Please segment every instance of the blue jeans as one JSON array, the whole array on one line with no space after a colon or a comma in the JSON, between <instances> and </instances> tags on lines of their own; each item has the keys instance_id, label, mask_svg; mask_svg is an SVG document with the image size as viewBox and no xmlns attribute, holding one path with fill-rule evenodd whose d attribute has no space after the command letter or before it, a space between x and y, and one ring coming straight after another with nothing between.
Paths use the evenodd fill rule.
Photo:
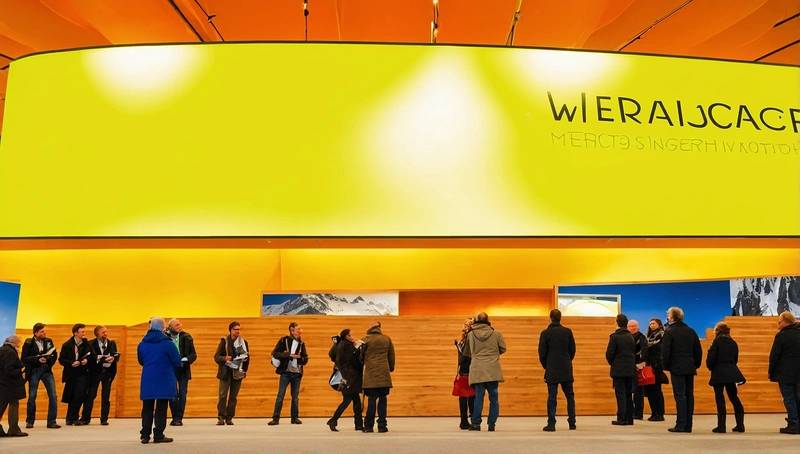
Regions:
<instances>
[{"instance_id":1,"label":"blue jeans","mask_svg":"<svg viewBox=\"0 0 800 454\"><path fill-rule=\"evenodd\" d=\"M169 401L169 406L172 417L172 421L178 422L182 422L185 411L189 379L184 376L177 379L177 398Z\"/></svg>"},{"instance_id":2,"label":"blue jeans","mask_svg":"<svg viewBox=\"0 0 800 454\"><path fill-rule=\"evenodd\" d=\"M299 418L299 398L300 386L302 378L302 374L289 372L283 372L280 376L279 386L276 398L273 414L273 420L279 420L286 390L286 389L291 384L291 418L295 419Z\"/></svg>"},{"instance_id":3,"label":"blue jeans","mask_svg":"<svg viewBox=\"0 0 800 454\"><path fill-rule=\"evenodd\" d=\"M671 374L673 389L673 393L676 403L676 423L675 427L682 430L692 430L693 423L694 401L694 375L681 375Z\"/></svg>"},{"instance_id":4,"label":"blue jeans","mask_svg":"<svg viewBox=\"0 0 800 454\"><path fill-rule=\"evenodd\" d=\"M797 426L800 422L800 384L780 382L779 384L779 388L782 395L787 414L788 422L789 426Z\"/></svg>"},{"instance_id":5,"label":"blue jeans","mask_svg":"<svg viewBox=\"0 0 800 454\"><path fill-rule=\"evenodd\" d=\"M44 385L48 395L48 413L47 420L48 424L55 424L57 415L57 402L56 387L54 377L51 371L35 370L30 376L27 406L27 417L26 422L32 425L35 421L36 411L36 401L40 380Z\"/></svg>"},{"instance_id":6,"label":"blue jeans","mask_svg":"<svg viewBox=\"0 0 800 454\"><path fill-rule=\"evenodd\" d=\"M499 402L498 389L499 383L495 381L493 382L477 383L473 385L475 392L475 396L472 420L472 424L478 426L480 425L482 421L481 416L483 408L484 395L487 391L490 403L488 417L488 426L494 426L499 416Z\"/></svg>"},{"instance_id":7,"label":"blue jeans","mask_svg":"<svg viewBox=\"0 0 800 454\"><path fill-rule=\"evenodd\" d=\"M548 411L548 425L554 426L556 422L557 398L559 383L547 383L548 391L547 409ZM563 392L567 401L568 424L576 424L576 416L574 395L573 386L573 382L560 383Z\"/></svg>"}]
</instances>

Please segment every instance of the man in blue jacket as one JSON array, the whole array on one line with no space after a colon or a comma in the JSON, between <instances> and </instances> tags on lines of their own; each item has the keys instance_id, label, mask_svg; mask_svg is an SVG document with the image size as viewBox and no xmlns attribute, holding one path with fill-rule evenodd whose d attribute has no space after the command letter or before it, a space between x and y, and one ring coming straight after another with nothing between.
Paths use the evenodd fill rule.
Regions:
<instances>
[{"instance_id":1,"label":"man in blue jacket","mask_svg":"<svg viewBox=\"0 0 800 454\"><path fill-rule=\"evenodd\" d=\"M149 443L152 432L154 443L171 443L174 439L163 436L166 424L168 402L176 398L176 390L177 382L175 371L181 364L181 359L172 341L164 332L165 324L163 318L152 318L150 323L149 329L137 348L137 355L138 361L142 368L140 387L140 398L143 404L142 417L141 443Z\"/></svg>"}]
</instances>

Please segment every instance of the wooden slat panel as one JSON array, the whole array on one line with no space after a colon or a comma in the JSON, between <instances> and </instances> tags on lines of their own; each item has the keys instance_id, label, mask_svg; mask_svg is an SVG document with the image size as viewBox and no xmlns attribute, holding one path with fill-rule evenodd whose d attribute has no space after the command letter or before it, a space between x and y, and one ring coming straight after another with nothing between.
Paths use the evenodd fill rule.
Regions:
<instances>
[{"instance_id":1,"label":"wooden slat panel","mask_svg":"<svg viewBox=\"0 0 800 454\"><path fill-rule=\"evenodd\" d=\"M453 344L464 317L403 316L381 318L385 333L393 338L397 352L397 369L393 377L395 386L390 397L390 416L456 416L458 411L457 399L450 395L456 360ZM546 317L496 317L492 324L504 334L510 351L501 359L506 380L501 386L501 414L506 415L546 415L546 391L536 353L539 332L547 326ZM604 354L608 334L613 330L613 320L609 318L574 317L563 320L574 331L578 349L575 362L575 387L578 415L614 414L614 398ZM372 319L360 317L305 316L295 318L303 327L310 358L302 384L301 416L329 416L340 400L339 394L328 388L327 382L332 366L327 356L331 336L347 327L362 335ZM776 384L768 382L766 375L769 351L776 328L776 317L728 317L727 321L740 347L740 366L749 383L739 389L747 412L782 412L783 408ZM240 319L243 334L249 341L254 361L239 396L238 415L246 417L268 417L272 412L278 377L267 361L268 355L278 338L285 333L289 317ZM211 357L220 338L226 334L228 319L183 319L184 327L194 336L199 356L194 366L187 408L187 417L213 417L216 412L216 365ZM119 417L138 417L140 412L139 389L140 368L133 357L138 343L145 331L145 325L136 325L125 330L121 327L108 327L125 355L115 384L116 390L112 397L112 415ZM710 373L702 367L696 380L696 410L698 414L715 412L713 389L707 385ZM49 334L60 345L69 335L69 325L48 326ZM46 398L41 388L37 418L44 419L46 411ZM668 413L675 412L670 386L664 386ZM559 413L565 413L565 402L559 397ZM288 395L282 412L288 417L289 402ZM704 355L710 345L711 339L703 341ZM59 415L63 419L66 405L60 404ZM56 378L60 379L61 367L56 365Z\"/></svg>"}]
</instances>

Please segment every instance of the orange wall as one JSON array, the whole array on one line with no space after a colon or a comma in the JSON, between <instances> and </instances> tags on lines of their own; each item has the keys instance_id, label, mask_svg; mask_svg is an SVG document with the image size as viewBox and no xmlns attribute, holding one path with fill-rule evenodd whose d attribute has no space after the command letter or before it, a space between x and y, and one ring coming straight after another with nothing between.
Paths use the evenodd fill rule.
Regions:
<instances>
[{"instance_id":1,"label":"orange wall","mask_svg":"<svg viewBox=\"0 0 800 454\"><path fill-rule=\"evenodd\" d=\"M453 316L471 316L479 312L484 311L494 316L541 316L548 315L549 311L553 306L554 298L554 289L510 290L485 290L477 289L465 290L421 291L400 292L399 313L404 316L442 315Z\"/></svg>"},{"instance_id":2,"label":"orange wall","mask_svg":"<svg viewBox=\"0 0 800 454\"><path fill-rule=\"evenodd\" d=\"M259 315L261 291L336 290L551 289L556 284L713 279L744 276L800 274L800 249L794 248L636 248L419 249L104 249L0 250L0 279L22 282L21 302L17 325L25 329L38 320L53 324L76 322L131 325L154 315L193 317L241 317Z\"/></svg>"}]
</instances>

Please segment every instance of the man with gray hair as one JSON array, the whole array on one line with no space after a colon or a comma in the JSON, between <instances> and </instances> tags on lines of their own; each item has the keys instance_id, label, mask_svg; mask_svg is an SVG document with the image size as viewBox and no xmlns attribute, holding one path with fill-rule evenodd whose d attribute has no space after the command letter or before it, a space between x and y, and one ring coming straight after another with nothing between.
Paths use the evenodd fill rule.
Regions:
<instances>
[{"instance_id":1,"label":"man with gray hair","mask_svg":"<svg viewBox=\"0 0 800 454\"><path fill-rule=\"evenodd\" d=\"M19 437L28 436L26 432L22 432L18 424L19 416L19 400L26 397L23 373L23 364L18 354L18 350L22 340L16 334L6 338L0 350L0 420L8 407L8 420L9 430L6 434L0 425L0 436Z\"/></svg>"},{"instance_id":2,"label":"man with gray hair","mask_svg":"<svg viewBox=\"0 0 800 454\"><path fill-rule=\"evenodd\" d=\"M638 321L634 320L629 320L627 324L627 329L633 337L635 342L635 361L637 371L644 369L648 345L647 337L641 332ZM636 378L633 382L633 395L632 399L634 411L633 418L636 420L643 420L644 404L644 397L643 386L638 384Z\"/></svg>"},{"instance_id":3,"label":"man with gray hair","mask_svg":"<svg viewBox=\"0 0 800 454\"><path fill-rule=\"evenodd\" d=\"M662 341L663 370L669 371L672 379L673 394L676 402L676 423L674 427L667 429L671 432L692 432L694 404L694 379L697 369L702 365L702 348L698 336L694 330L684 323L684 311L678 307L671 307L667 312L668 326Z\"/></svg>"},{"instance_id":4,"label":"man with gray hair","mask_svg":"<svg viewBox=\"0 0 800 454\"><path fill-rule=\"evenodd\" d=\"M197 355L192 336L187 332L183 330L182 322L176 318L169 321L167 334L175 345L181 358L181 366L176 369L177 387L177 398L169 402L170 411L172 416L171 426L183 426L182 421L185 409L188 390L188 382L192 379L191 370L191 365L197 360Z\"/></svg>"},{"instance_id":5,"label":"man with gray hair","mask_svg":"<svg viewBox=\"0 0 800 454\"><path fill-rule=\"evenodd\" d=\"M140 399L142 403L142 428L140 432L140 439L143 444L149 443L152 433L154 443L166 443L174 441L164 435L168 402L176 397L176 382L175 369L181 366L180 357L172 342L164 332L165 325L163 318L154 318L150 320L149 329L137 348L137 359L142 368L140 387Z\"/></svg>"}]
</instances>

